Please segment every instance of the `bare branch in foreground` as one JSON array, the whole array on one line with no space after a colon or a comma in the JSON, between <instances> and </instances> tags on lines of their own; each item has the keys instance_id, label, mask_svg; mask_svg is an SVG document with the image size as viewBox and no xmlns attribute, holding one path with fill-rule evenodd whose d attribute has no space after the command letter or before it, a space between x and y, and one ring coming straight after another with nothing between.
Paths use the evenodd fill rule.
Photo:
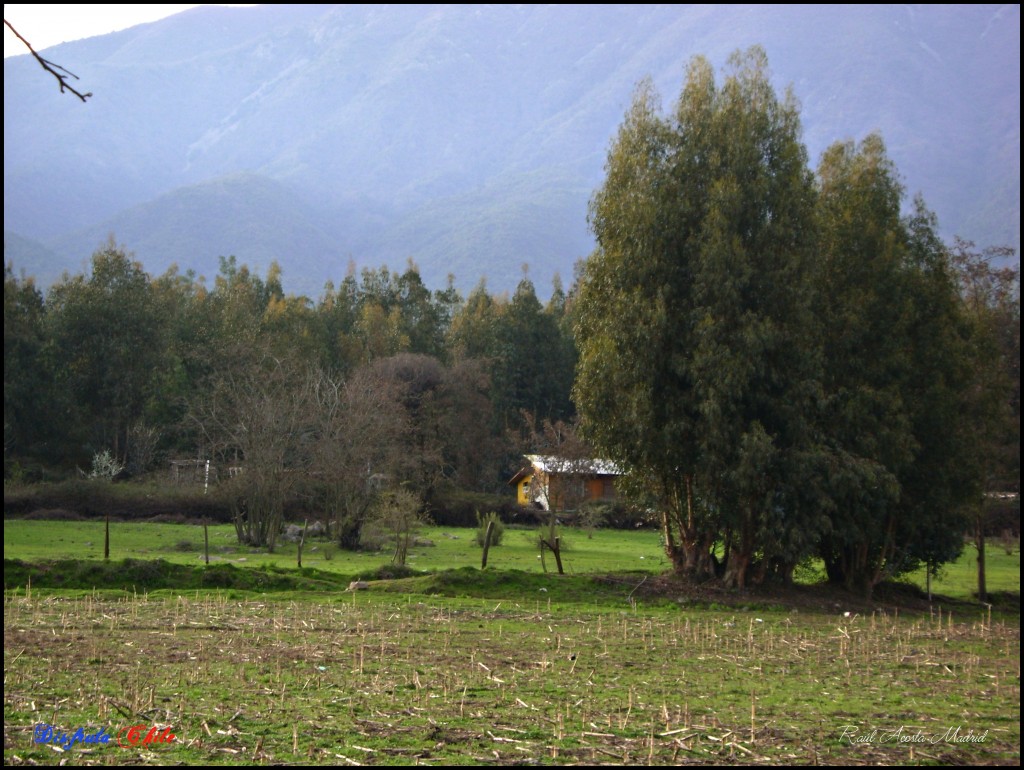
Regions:
<instances>
[{"instance_id":1,"label":"bare branch in foreground","mask_svg":"<svg viewBox=\"0 0 1024 770\"><path fill-rule=\"evenodd\" d=\"M66 81L68 77L78 80L78 76L61 66L44 58L36 52L30 43L15 30L13 26L5 18L4 23L21 42L26 46L33 56L47 72L51 73L59 81L61 93L67 90L84 102L92 96L91 92L84 94L77 90Z\"/></svg>"}]
</instances>

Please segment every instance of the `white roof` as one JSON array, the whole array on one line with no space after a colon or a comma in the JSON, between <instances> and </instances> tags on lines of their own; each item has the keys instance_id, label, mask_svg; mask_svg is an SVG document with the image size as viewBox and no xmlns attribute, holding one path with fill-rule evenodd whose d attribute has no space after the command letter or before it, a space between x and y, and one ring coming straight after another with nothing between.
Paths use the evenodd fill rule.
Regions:
<instances>
[{"instance_id":1,"label":"white roof","mask_svg":"<svg viewBox=\"0 0 1024 770\"><path fill-rule=\"evenodd\" d=\"M526 455L526 459L530 462L536 471L544 473L566 473L620 476L624 472L612 461L602 459L566 458L550 455Z\"/></svg>"}]
</instances>

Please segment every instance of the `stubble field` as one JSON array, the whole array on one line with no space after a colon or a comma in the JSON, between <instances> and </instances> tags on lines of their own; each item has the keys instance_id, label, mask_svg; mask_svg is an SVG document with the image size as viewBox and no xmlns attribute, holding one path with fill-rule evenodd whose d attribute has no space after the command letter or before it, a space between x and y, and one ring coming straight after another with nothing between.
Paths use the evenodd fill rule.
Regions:
<instances>
[{"instance_id":1,"label":"stubble field","mask_svg":"<svg viewBox=\"0 0 1024 770\"><path fill-rule=\"evenodd\" d=\"M692 609L622 602L615 606L536 599L451 598L386 592L384 582L357 593L262 595L220 593L9 592L4 600L5 764L40 763L109 764L676 764L703 763L778 764L1018 764L1020 755L1020 622L994 619L982 610L907 616L894 612L819 612L774 608ZM57 732L73 736L78 727L88 736L103 728L109 742L56 746ZM174 734L174 741L144 743L151 726L156 736ZM47 744L37 739L45 724L55 730Z\"/></svg>"}]
</instances>

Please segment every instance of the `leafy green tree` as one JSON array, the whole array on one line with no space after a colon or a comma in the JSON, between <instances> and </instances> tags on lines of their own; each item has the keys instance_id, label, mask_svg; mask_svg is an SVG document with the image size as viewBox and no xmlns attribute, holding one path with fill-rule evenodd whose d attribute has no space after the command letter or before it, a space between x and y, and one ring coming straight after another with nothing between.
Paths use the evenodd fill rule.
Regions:
<instances>
[{"instance_id":1,"label":"leafy green tree","mask_svg":"<svg viewBox=\"0 0 1024 770\"><path fill-rule=\"evenodd\" d=\"M959 287L960 296L971 327L976 360L972 368L978 381L974 391L983 397L983 409L978 422L979 436L975 445L983 465L983 485L986 493L1019 492L1020 460L1020 269L1008 265L1014 251L1006 247L979 248L972 242L956 238L951 249L952 264Z\"/></svg>"},{"instance_id":2,"label":"leafy green tree","mask_svg":"<svg viewBox=\"0 0 1024 770\"><path fill-rule=\"evenodd\" d=\"M408 268L397 280L398 304L405 334L409 340L408 351L441 359L445 357L444 339L450 319L449 314L451 310L439 301L444 297L454 302L458 302L458 293L449 281L449 294L438 292L434 294L424 285L418 269L411 259Z\"/></svg>"},{"instance_id":3,"label":"leafy green tree","mask_svg":"<svg viewBox=\"0 0 1024 770\"><path fill-rule=\"evenodd\" d=\"M685 157L679 180L692 185L693 156L710 150L712 159L701 225L693 289L696 302L692 319L697 333L690 359L699 410L700 483L725 528L725 583L741 587L756 556L760 573L772 571L787 579L796 563L811 551L820 524L814 504L805 498L805 478L813 476L817 455L811 426L820 365L813 338L809 273L815 243L813 227L814 188L800 134L797 104L791 93L779 102L771 85L764 52L756 48L730 59L732 70L715 97L708 127L704 100L709 85L704 78L690 103L685 92L679 111L681 145L674 152ZM707 127L717 143L708 149L705 137L693 137Z\"/></svg>"},{"instance_id":4,"label":"leafy green tree","mask_svg":"<svg viewBox=\"0 0 1024 770\"><path fill-rule=\"evenodd\" d=\"M496 415L506 430L519 428L521 411L526 410L542 418L559 419L569 416L572 411L570 396L572 361L566 354L558 315L545 309L538 299L534 285L527 277L518 284L509 304L503 308L496 334L496 354L493 360L493 389Z\"/></svg>"},{"instance_id":5,"label":"leafy green tree","mask_svg":"<svg viewBox=\"0 0 1024 770\"><path fill-rule=\"evenodd\" d=\"M79 422L84 428L88 447L80 447L83 453L109 448L118 461L128 458L130 430L142 418L147 402L153 397L167 359L167 324L155 299L150 277L136 261L112 240L93 255L91 276L66 277L51 289L47 297L50 353L59 386L65 388L75 406L75 412L69 415L69 423Z\"/></svg>"},{"instance_id":6,"label":"leafy green tree","mask_svg":"<svg viewBox=\"0 0 1024 770\"><path fill-rule=\"evenodd\" d=\"M820 546L830 580L864 592L882 577L886 563L891 563L896 545L895 528L900 489L899 472L913 461L914 440L905 407L902 383L910 364L905 342L899 331L909 288L905 273L906 234L899 216L903 190L880 137L872 134L857 147L852 142L837 143L826 151L819 166L821 258L818 280L817 310L823 343L824 430L832 455L828 468L830 527Z\"/></svg>"},{"instance_id":7,"label":"leafy green tree","mask_svg":"<svg viewBox=\"0 0 1024 770\"><path fill-rule=\"evenodd\" d=\"M45 309L43 296L31 279L20 280L14 275L12 266L8 263L5 267L4 343L4 423L5 478L11 462L29 457L46 458L53 448L52 443L59 435L55 419L54 400L55 396L50 385L52 380L42 354L45 342Z\"/></svg>"},{"instance_id":8,"label":"leafy green tree","mask_svg":"<svg viewBox=\"0 0 1024 770\"><path fill-rule=\"evenodd\" d=\"M574 298L564 291L560 275L556 274L553 278L551 296L544 309L544 314L552 320L557 334L549 345L551 389L554 406L551 419L570 420L575 419L576 411L571 397L578 355L573 329L574 311Z\"/></svg>"},{"instance_id":9,"label":"leafy green tree","mask_svg":"<svg viewBox=\"0 0 1024 770\"><path fill-rule=\"evenodd\" d=\"M400 309L396 304L388 310L385 306L374 301L364 301L361 305L360 314L355 328L361 347L361 363L368 363L378 359L394 355L408 350L410 343L409 337L405 332Z\"/></svg>"},{"instance_id":10,"label":"leafy green tree","mask_svg":"<svg viewBox=\"0 0 1024 770\"><path fill-rule=\"evenodd\" d=\"M297 367L312 366L327 356L325 314L318 313L306 297L285 294L281 285L281 269L276 263L270 265L264 280L232 256L220 259L220 271L211 290L190 271L182 275L175 266L153 282L154 297L163 318L169 347L167 364L158 372L160 399L151 399L146 409L146 423L161 431L164 445L168 450L191 453L197 447L196 421L184 419L187 405L196 403L202 392L231 366L249 366L251 357L265 355L292 362Z\"/></svg>"},{"instance_id":11,"label":"leafy green tree","mask_svg":"<svg viewBox=\"0 0 1024 770\"><path fill-rule=\"evenodd\" d=\"M445 288L433 291L432 308L432 316L437 326L437 331L433 333L433 344L437 346L438 351L437 356L443 361L449 363L453 360L447 342L454 319L464 302L461 292L455 286L455 278L454 274L448 274Z\"/></svg>"},{"instance_id":12,"label":"leafy green tree","mask_svg":"<svg viewBox=\"0 0 1024 770\"><path fill-rule=\"evenodd\" d=\"M216 324L215 343L232 346L240 342L253 343L259 336L264 315L271 298L279 298L283 296L279 283L280 269L273 264L266 281L250 271L246 264L239 265L236 256L220 257L220 271L215 280L212 295L209 299L214 310L214 319Z\"/></svg>"},{"instance_id":13,"label":"leafy green tree","mask_svg":"<svg viewBox=\"0 0 1024 770\"><path fill-rule=\"evenodd\" d=\"M683 250L689 240L696 242L702 193L698 187L679 186L670 162L670 148L675 136L670 121L660 117L658 99L649 80L640 84L608 157L605 182L591 201L590 222L599 247L583 265L578 284L576 339L580 355L573 394L585 434L598 450L628 471L623 488L642 504L660 511L665 548L677 572L705 576L713 574L711 556L716 530L693 491L698 462L696 424L699 416L688 357L695 336L692 322L694 261ZM708 65L702 59L691 63L688 91L696 100L701 79L712 79Z\"/></svg>"},{"instance_id":14,"label":"leafy green tree","mask_svg":"<svg viewBox=\"0 0 1024 770\"><path fill-rule=\"evenodd\" d=\"M155 302L164 321L168 345L167 363L157 374L156 396L148 401L144 416L145 428L159 433L158 450L179 456L191 456L196 446L195 436L190 435L190 424L185 418L188 405L195 397L197 390L216 366L219 358L217 337L218 321L211 293L192 271L181 273L175 265L152 282Z\"/></svg>"},{"instance_id":15,"label":"leafy green tree","mask_svg":"<svg viewBox=\"0 0 1024 770\"><path fill-rule=\"evenodd\" d=\"M996 262L1008 260L1014 252L1006 247L995 247L979 250L969 241L954 239L951 258L971 336L972 379L969 391L970 421L966 445L970 447L980 484L975 490L977 494L967 504L977 551L979 601L987 601L985 545L987 530L986 512L991 505L1016 495L1019 501L1020 455L1020 305L1019 270L1008 266L998 267Z\"/></svg>"},{"instance_id":16,"label":"leafy green tree","mask_svg":"<svg viewBox=\"0 0 1024 770\"><path fill-rule=\"evenodd\" d=\"M859 144L837 143L824 153L819 169L819 219L821 242L817 300L824 355L822 433L829 450L827 496L830 524L819 545L830 580L867 595L878 582L925 564L930 570L960 554L965 523L961 505L977 488L977 469L970 457L970 339L958 302L947 250L937 236L934 218L918 199L910 217L901 218L903 190L880 136L870 135Z\"/></svg>"},{"instance_id":17,"label":"leafy green tree","mask_svg":"<svg viewBox=\"0 0 1024 770\"><path fill-rule=\"evenodd\" d=\"M350 266L349 273L337 290L330 284L318 309L326 334L326 364L336 371L349 371L354 366L403 352L410 352L447 359L446 336L461 299L450 276L446 289L432 292L423 284L418 267L410 261L404 273L400 275L382 267L378 270L364 269L357 283L354 266Z\"/></svg>"},{"instance_id":18,"label":"leafy green tree","mask_svg":"<svg viewBox=\"0 0 1024 770\"><path fill-rule=\"evenodd\" d=\"M974 381L973 345L970 326L958 297L955 274L951 266L949 248L939 239L937 218L917 196L911 214L904 219L907 230L910 297L903 325L899 328L912 359L904 384L907 411L916 446L912 464L900 474L901 494L898 508L897 551L890 574L899 574L923 565L933 568L959 557L968 523L964 503L981 495L983 474L972 444L975 439L972 385Z\"/></svg>"},{"instance_id":19,"label":"leafy green tree","mask_svg":"<svg viewBox=\"0 0 1024 770\"><path fill-rule=\"evenodd\" d=\"M346 276L337 288L329 282L316 310L320 322L319 327L323 335L322 350L322 365L325 369L345 375L354 369L360 361L361 349L356 332L356 328L359 316L359 288L354 265L350 265Z\"/></svg>"},{"instance_id":20,"label":"leafy green tree","mask_svg":"<svg viewBox=\"0 0 1024 770\"><path fill-rule=\"evenodd\" d=\"M574 393L586 434L600 451L623 465L661 510L666 549L678 572L704 577L721 568L728 585L743 586L751 575L789 574L797 561L811 551L822 522L803 485L819 461L811 423L820 361L808 332L811 326L809 270L814 244L814 187L799 134L798 110L791 95L780 101L771 86L764 52L756 48L730 58L731 70L720 88L707 61L695 58L672 119L661 118L651 86L642 84L609 155L606 182L592 201L590 218L599 246L584 268L578 299L577 342L581 354ZM724 542L726 564L716 565L715 541Z\"/></svg>"},{"instance_id":21,"label":"leafy green tree","mask_svg":"<svg viewBox=\"0 0 1024 770\"><path fill-rule=\"evenodd\" d=\"M261 332L270 342L273 349L282 355L287 353L311 364L320 360L323 354L322 344L323 334L320 328L321 317L315 312L312 302L304 296L287 295L279 297L271 297L264 312Z\"/></svg>"},{"instance_id":22,"label":"leafy green tree","mask_svg":"<svg viewBox=\"0 0 1024 770\"><path fill-rule=\"evenodd\" d=\"M452 360L477 359L491 365L499 352L498 339L502 316L504 312L503 305L487 291L485 282L481 281L469 294L465 302L453 315L446 337L446 344Z\"/></svg>"}]
</instances>

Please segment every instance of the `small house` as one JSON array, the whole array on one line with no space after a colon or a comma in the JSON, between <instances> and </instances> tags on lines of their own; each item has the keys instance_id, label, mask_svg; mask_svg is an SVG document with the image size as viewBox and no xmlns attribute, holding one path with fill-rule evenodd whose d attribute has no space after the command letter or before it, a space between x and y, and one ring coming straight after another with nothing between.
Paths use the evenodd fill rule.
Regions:
<instances>
[{"instance_id":1,"label":"small house","mask_svg":"<svg viewBox=\"0 0 1024 770\"><path fill-rule=\"evenodd\" d=\"M527 464L508 482L517 489L517 500L520 505L536 507L545 510L570 511L591 500L612 499L617 498L616 481L623 473L613 462L597 459L574 459L541 455L526 455Z\"/></svg>"}]
</instances>

